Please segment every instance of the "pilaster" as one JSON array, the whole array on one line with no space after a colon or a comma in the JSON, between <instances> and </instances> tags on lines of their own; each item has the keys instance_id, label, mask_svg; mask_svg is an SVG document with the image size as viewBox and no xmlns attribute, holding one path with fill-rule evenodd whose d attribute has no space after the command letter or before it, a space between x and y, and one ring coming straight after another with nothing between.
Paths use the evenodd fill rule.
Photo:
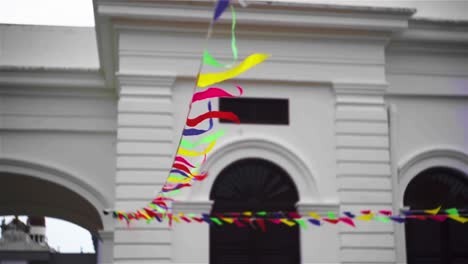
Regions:
<instances>
[{"instance_id":1,"label":"pilaster","mask_svg":"<svg viewBox=\"0 0 468 264\"><path fill-rule=\"evenodd\" d=\"M341 211L359 212L366 209L375 210L392 208L392 181L390 163L389 136L388 116L384 98L384 94L387 87L387 83L333 83L336 94L336 114L335 118L336 132L337 181L341 205ZM360 221L357 228L340 225L341 259L342 263L392 263L396 262L394 236L394 225L372 221L367 223Z\"/></svg>"},{"instance_id":2,"label":"pilaster","mask_svg":"<svg viewBox=\"0 0 468 264\"><path fill-rule=\"evenodd\" d=\"M117 74L119 85L117 147L116 198L116 208L132 210L136 208L141 208L150 202L164 183L173 158L173 120L172 87L175 80L175 75L168 73L150 75L132 74L121 74ZM115 237L114 258L115 262L147 263L168 262L171 258L171 229L165 225L136 223L129 229L125 224L119 223L116 228Z\"/></svg>"}]
</instances>

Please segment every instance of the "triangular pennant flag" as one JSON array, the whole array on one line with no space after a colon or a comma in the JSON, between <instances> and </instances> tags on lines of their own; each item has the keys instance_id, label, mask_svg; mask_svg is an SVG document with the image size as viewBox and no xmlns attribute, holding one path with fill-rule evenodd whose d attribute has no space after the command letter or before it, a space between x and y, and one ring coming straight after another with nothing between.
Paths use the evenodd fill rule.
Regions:
<instances>
[{"instance_id":1,"label":"triangular pennant flag","mask_svg":"<svg viewBox=\"0 0 468 264\"><path fill-rule=\"evenodd\" d=\"M294 219L299 225L301 228L306 229L307 229L307 225L305 221L303 220L305 219L299 218L299 219L297 218L295 219Z\"/></svg>"},{"instance_id":2,"label":"triangular pennant flag","mask_svg":"<svg viewBox=\"0 0 468 264\"><path fill-rule=\"evenodd\" d=\"M398 223L403 223L405 222L405 218L404 218L400 216L392 216L389 218Z\"/></svg>"},{"instance_id":3,"label":"triangular pennant flag","mask_svg":"<svg viewBox=\"0 0 468 264\"><path fill-rule=\"evenodd\" d=\"M309 222L314 225L320 226L321 224L320 220L314 219L308 219Z\"/></svg>"},{"instance_id":4,"label":"triangular pennant flag","mask_svg":"<svg viewBox=\"0 0 468 264\"><path fill-rule=\"evenodd\" d=\"M449 215L448 217L451 219L464 224L464 223L468 222L468 218L459 216L457 215Z\"/></svg>"},{"instance_id":5,"label":"triangular pennant flag","mask_svg":"<svg viewBox=\"0 0 468 264\"><path fill-rule=\"evenodd\" d=\"M324 218L323 220L329 223L334 224L336 224L340 221L337 219L332 219Z\"/></svg>"},{"instance_id":6,"label":"triangular pennant flag","mask_svg":"<svg viewBox=\"0 0 468 264\"><path fill-rule=\"evenodd\" d=\"M430 216L429 217L429 218L439 222L443 222L449 217L446 215L432 215Z\"/></svg>"},{"instance_id":7,"label":"triangular pennant flag","mask_svg":"<svg viewBox=\"0 0 468 264\"><path fill-rule=\"evenodd\" d=\"M293 227L296 223L285 218L284 218L280 220L281 222L291 227L292 225Z\"/></svg>"},{"instance_id":8,"label":"triangular pennant flag","mask_svg":"<svg viewBox=\"0 0 468 264\"><path fill-rule=\"evenodd\" d=\"M355 215L350 212L346 211L347 212L343 212L347 217L351 218L355 218Z\"/></svg>"},{"instance_id":9,"label":"triangular pennant flag","mask_svg":"<svg viewBox=\"0 0 468 264\"><path fill-rule=\"evenodd\" d=\"M440 206L436 208L431 210L425 210L424 212L428 214L435 215L437 215L439 212L441 208L441 206Z\"/></svg>"},{"instance_id":10,"label":"triangular pennant flag","mask_svg":"<svg viewBox=\"0 0 468 264\"><path fill-rule=\"evenodd\" d=\"M310 217L316 220L322 219L320 218L322 217L318 214L314 212L310 212L309 215Z\"/></svg>"},{"instance_id":11,"label":"triangular pennant flag","mask_svg":"<svg viewBox=\"0 0 468 264\"><path fill-rule=\"evenodd\" d=\"M449 215L454 216L459 216L459 212L458 212L457 208L449 208L451 209L446 209L445 212L447 212Z\"/></svg>"},{"instance_id":12,"label":"triangular pennant flag","mask_svg":"<svg viewBox=\"0 0 468 264\"><path fill-rule=\"evenodd\" d=\"M340 221L345 223L351 226L356 227L354 222L351 218L343 217L339 219Z\"/></svg>"}]
</instances>

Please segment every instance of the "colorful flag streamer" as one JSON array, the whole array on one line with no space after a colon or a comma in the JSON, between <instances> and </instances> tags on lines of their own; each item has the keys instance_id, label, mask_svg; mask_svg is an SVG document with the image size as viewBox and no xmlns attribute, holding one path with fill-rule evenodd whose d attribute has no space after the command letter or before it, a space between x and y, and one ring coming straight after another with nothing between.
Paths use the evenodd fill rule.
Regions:
<instances>
[{"instance_id":1,"label":"colorful flag streamer","mask_svg":"<svg viewBox=\"0 0 468 264\"><path fill-rule=\"evenodd\" d=\"M232 112L213 111L210 99L225 97L237 97L243 94L242 86L236 86L239 95L232 94L220 87L207 87L233 78L247 71L266 60L270 56L265 54L252 54L236 65L238 54L235 35L236 21L236 14L234 9L231 5L232 20L231 35L232 63L228 65L221 64L205 49L203 53L201 63L197 74L197 78L182 134L180 138L175 157L165 183L152 202L142 209L132 212L123 212L115 209L112 214L115 218L129 222L133 220L145 220L149 222L156 219L161 222L168 218L169 226L174 222L192 222L191 220L198 222L202 221L212 224L221 225L223 222L215 217L204 215L200 217L189 217L185 215L181 218L171 213L170 203L174 200L168 197L179 193L181 189L191 187L194 181L202 181L208 176L208 172L199 172L209 153L214 147L219 139L225 134L225 130L219 130L214 127L213 119L224 119L240 124L239 118ZM208 29L205 41L209 40L215 23L230 4L230 0L218 0L215 7L212 20ZM192 104L207 102L208 111L195 117L190 117ZM220 72L202 73L203 64L217 67L228 68L224 71ZM198 86L204 91L196 92ZM206 120L209 124L206 129Z\"/></svg>"},{"instance_id":2,"label":"colorful flag streamer","mask_svg":"<svg viewBox=\"0 0 468 264\"><path fill-rule=\"evenodd\" d=\"M406 211L401 214L394 214L389 210L382 210L375 212L364 210L359 214L351 212L343 212L342 217L333 212L326 213L326 217L314 212L309 212L303 215L296 212L273 212L261 211L257 212L221 213L214 215L206 213L198 215L187 213L172 214L170 206L174 199L169 197L178 193L184 188L190 188L195 181L201 181L208 177L208 172L198 172L206 160L208 154L214 147L217 141L224 135L226 131L215 128L213 119L224 119L239 123L239 118L234 114L229 112L213 111L210 99L225 97L237 97L243 94L243 87L237 86L239 94L235 95L220 87L208 87L236 77L265 61L271 55L258 53L252 54L236 65L238 54L235 35L236 21L236 12L231 6L232 18L231 36L232 63L225 65L219 62L205 49L202 56L202 62L197 74L197 78L182 134L177 148L177 152L165 183L160 191L150 204L139 210L128 212L117 210L112 210L112 216L120 221L130 222L134 220L144 220L149 223L156 220L160 223L167 222L170 227L174 224L195 223L206 223L212 225L221 226L225 224L234 225L240 228L253 227L266 233L268 227L266 223L307 228L307 224L320 227L326 223L334 225L344 224L355 228L359 222L377 221L383 223L405 223L407 219L423 221L428 220L443 222L449 219L463 224L468 222L468 218L456 208L445 209L441 215L441 207L433 209L423 210L423 214ZM206 38L206 42L210 38L213 26L229 5L229 0L218 0L215 8L213 17ZM189 118L193 103L202 103L207 100L208 111L193 118ZM204 64L227 69L221 72L200 73ZM196 93L197 87L204 90ZM468 211L465 207L462 212ZM206 121L209 121L206 129Z\"/></svg>"}]
</instances>

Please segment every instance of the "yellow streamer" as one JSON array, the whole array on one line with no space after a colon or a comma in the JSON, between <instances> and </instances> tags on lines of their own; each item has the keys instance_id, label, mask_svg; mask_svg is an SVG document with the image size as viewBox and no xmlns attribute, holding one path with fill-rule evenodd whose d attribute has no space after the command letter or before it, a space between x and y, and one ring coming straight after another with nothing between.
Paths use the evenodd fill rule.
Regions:
<instances>
[{"instance_id":1,"label":"yellow streamer","mask_svg":"<svg viewBox=\"0 0 468 264\"><path fill-rule=\"evenodd\" d=\"M215 73L208 73L200 74L198 79L197 86L200 87L206 87L235 77L246 71L267 59L271 55L265 54L256 53L249 56L242 62L235 67L223 72Z\"/></svg>"},{"instance_id":2,"label":"yellow streamer","mask_svg":"<svg viewBox=\"0 0 468 264\"><path fill-rule=\"evenodd\" d=\"M187 156L191 156L193 157L198 156L202 156L206 154L211 151L216 143L216 141L214 141L209 144L209 145L204 151L200 152L193 151L182 148L179 148L178 150L178 154L180 155Z\"/></svg>"},{"instance_id":3,"label":"yellow streamer","mask_svg":"<svg viewBox=\"0 0 468 264\"><path fill-rule=\"evenodd\" d=\"M172 183L187 183L191 182L191 179L193 178L176 179L178 178L169 178L168 177L167 182Z\"/></svg>"}]
</instances>

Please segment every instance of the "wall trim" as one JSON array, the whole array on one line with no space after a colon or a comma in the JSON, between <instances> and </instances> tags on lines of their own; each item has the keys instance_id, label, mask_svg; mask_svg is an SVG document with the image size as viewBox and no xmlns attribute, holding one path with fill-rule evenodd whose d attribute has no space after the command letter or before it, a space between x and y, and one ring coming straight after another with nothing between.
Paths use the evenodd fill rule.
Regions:
<instances>
[{"instance_id":1,"label":"wall trim","mask_svg":"<svg viewBox=\"0 0 468 264\"><path fill-rule=\"evenodd\" d=\"M316 174L306 162L301 158L304 155L298 155L290 148L286 142L277 142L278 140L266 138L263 136L245 136L244 138L231 140L220 145L214 150L201 170L210 172L210 176L202 182L192 187L188 196L187 200L198 201L208 201L212 186L218 174L227 166L237 160L248 158L258 158L265 159L281 167L288 173L295 184L299 193L300 203L311 204L321 204L320 195L318 190Z\"/></svg>"}]
</instances>

